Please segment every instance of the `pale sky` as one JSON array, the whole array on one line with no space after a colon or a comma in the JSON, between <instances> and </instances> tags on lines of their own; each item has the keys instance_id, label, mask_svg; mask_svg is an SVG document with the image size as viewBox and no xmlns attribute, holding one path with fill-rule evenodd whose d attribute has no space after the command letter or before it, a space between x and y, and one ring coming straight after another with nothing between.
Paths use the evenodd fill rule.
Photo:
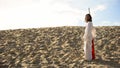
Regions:
<instances>
[{"instance_id":1,"label":"pale sky","mask_svg":"<svg viewBox=\"0 0 120 68\"><path fill-rule=\"evenodd\" d=\"M98 1L92 0L0 0L0 30L13 29L28 28L32 28L49 27L67 26L85 26L84 17L86 16L84 15L88 13L88 8L91 8L91 14L93 18L93 22L94 26L112 26L117 25L115 26L120 26L120 16L118 16L120 11L120 9L118 9L120 5L119 6L120 1L118 0L96 0Z\"/></svg>"}]
</instances>

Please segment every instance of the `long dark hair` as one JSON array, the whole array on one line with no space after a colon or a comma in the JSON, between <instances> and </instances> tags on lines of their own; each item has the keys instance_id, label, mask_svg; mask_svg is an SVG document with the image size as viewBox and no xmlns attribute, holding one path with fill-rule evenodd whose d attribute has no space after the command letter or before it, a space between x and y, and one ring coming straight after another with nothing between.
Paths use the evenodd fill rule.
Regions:
<instances>
[{"instance_id":1,"label":"long dark hair","mask_svg":"<svg viewBox=\"0 0 120 68\"><path fill-rule=\"evenodd\" d=\"M90 14L86 14L85 17L85 22L87 23L88 22L92 22L92 18Z\"/></svg>"}]
</instances>

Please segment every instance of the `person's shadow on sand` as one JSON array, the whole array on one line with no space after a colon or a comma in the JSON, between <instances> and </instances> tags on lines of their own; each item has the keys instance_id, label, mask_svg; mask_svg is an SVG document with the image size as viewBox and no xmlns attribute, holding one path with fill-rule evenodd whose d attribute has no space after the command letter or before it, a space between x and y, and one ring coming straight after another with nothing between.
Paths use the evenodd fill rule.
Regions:
<instances>
[{"instance_id":1,"label":"person's shadow on sand","mask_svg":"<svg viewBox=\"0 0 120 68\"><path fill-rule=\"evenodd\" d=\"M114 59L113 57L113 59L109 58L109 61L104 60L100 59L96 59L92 62L96 62L95 63L103 65L103 66L106 65L110 66L110 68L120 68L120 64L114 60L120 60L118 57L118 59Z\"/></svg>"}]
</instances>

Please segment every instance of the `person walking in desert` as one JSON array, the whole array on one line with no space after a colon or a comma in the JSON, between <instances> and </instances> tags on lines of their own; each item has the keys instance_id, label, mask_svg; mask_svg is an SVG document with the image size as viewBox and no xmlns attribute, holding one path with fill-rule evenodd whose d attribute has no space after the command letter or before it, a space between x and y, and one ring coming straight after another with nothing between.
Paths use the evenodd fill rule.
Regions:
<instances>
[{"instance_id":1,"label":"person walking in desert","mask_svg":"<svg viewBox=\"0 0 120 68\"><path fill-rule=\"evenodd\" d=\"M83 35L84 43L84 55L85 53L84 57L85 55L85 60L90 60L88 61L95 59L95 55L94 46L94 40L96 31L95 30L93 26L92 19L92 18L90 14L91 13L87 14L86 13L85 18L86 26L84 36Z\"/></svg>"}]
</instances>

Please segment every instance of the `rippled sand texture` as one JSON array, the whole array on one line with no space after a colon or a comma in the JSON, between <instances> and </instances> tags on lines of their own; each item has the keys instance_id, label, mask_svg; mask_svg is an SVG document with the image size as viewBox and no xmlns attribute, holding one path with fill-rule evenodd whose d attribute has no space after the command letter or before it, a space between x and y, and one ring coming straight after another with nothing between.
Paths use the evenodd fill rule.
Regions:
<instances>
[{"instance_id":1,"label":"rippled sand texture","mask_svg":"<svg viewBox=\"0 0 120 68\"><path fill-rule=\"evenodd\" d=\"M95 40L95 45L96 59L92 61L86 61L84 60L83 47L83 41L82 37L84 32L84 27L74 26L70 27L60 27L46 28L28 29L24 29L10 30L0 31L0 68L120 68L120 26L112 26L100 27L96 27L97 32L97 36Z\"/></svg>"}]
</instances>

